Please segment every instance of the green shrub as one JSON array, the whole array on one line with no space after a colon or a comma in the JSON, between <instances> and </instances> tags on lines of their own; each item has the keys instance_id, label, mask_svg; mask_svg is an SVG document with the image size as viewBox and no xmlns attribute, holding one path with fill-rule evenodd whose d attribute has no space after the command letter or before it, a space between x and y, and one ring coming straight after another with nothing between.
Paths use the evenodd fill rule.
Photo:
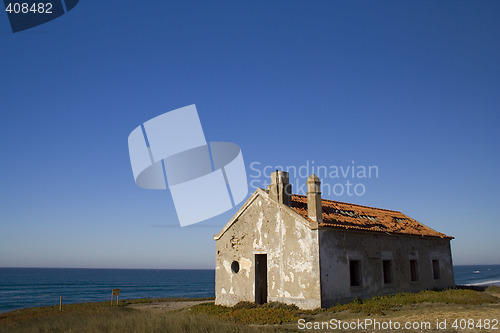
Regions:
<instances>
[{"instance_id":1,"label":"green shrub","mask_svg":"<svg viewBox=\"0 0 500 333\"><path fill-rule=\"evenodd\" d=\"M281 309L291 311L297 311L300 309L294 304L287 304L279 302L270 302L262 305L260 306L263 308L277 309Z\"/></svg>"},{"instance_id":2,"label":"green shrub","mask_svg":"<svg viewBox=\"0 0 500 333\"><path fill-rule=\"evenodd\" d=\"M294 305L289 305L277 302L272 302L261 305L251 302L239 302L233 307L228 307L217 305L210 303L202 304L193 306L190 310L194 313L203 313L212 316L216 316L221 319L246 324L279 324L296 321L299 319L298 312L298 307Z\"/></svg>"},{"instance_id":3,"label":"green shrub","mask_svg":"<svg viewBox=\"0 0 500 333\"><path fill-rule=\"evenodd\" d=\"M257 304L253 302L245 301L240 301L231 308L236 309L249 309L258 307L258 304Z\"/></svg>"}]
</instances>

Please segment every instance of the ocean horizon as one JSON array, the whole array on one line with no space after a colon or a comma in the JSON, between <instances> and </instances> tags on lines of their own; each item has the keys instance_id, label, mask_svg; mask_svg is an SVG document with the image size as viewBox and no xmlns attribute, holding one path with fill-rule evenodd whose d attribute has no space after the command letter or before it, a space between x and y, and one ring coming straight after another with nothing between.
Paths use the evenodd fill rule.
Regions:
<instances>
[{"instance_id":1,"label":"ocean horizon","mask_svg":"<svg viewBox=\"0 0 500 333\"><path fill-rule=\"evenodd\" d=\"M106 301L111 300L111 289L120 288L120 299L186 297L184 298L215 297L215 269L115 269L93 268L0 268L0 313L26 308L55 305L59 304L59 297L63 296L63 304ZM500 265L455 265L455 284L477 286L500 285Z\"/></svg>"},{"instance_id":2,"label":"ocean horizon","mask_svg":"<svg viewBox=\"0 0 500 333\"><path fill-rule=\"evenodd\" d=\"M0 268L0 313L24 308L44 306L59 304L59 297L63 296L63 304L106 301L111 299L111 289L120 288L120 299L187 297L185 298L215 297L215 269L209 269L114 269L92 268Z\"/></svg>"}]
</instances>

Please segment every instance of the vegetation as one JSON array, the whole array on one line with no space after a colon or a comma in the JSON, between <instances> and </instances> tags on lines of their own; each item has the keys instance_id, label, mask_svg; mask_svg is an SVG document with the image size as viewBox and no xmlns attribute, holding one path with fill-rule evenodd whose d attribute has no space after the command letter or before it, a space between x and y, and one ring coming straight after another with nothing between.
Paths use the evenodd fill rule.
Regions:
<instances>
[{"instance_id":1,"label":"vegetation","mask_svg":"<svg viewBox=\"0 0 500 333\"><path fill-rule=\"evenodd\" d=\"M500 286L488 286L485 290L486 292L491 293L500 293Z\"/></svg>"},{"instance_id":2,"label":"vegetation","mask_svg":"<svg viewBox=\"0 0 500 333\"><path fill-rule=\"evenodd\" d=\"M121 300L119 302L120 306L110 306L110 301L90 303L64 304L61 311L59 311L59 305L31 308L4 313L0 313L0 327L7 326L17 323L21 323L26 321L43 319L48 317L53 318L66 317L74 315L80 316L93 315L98 315L105 316L118 314L123 310L125 305L161 302L199 301L207 301L214 300L214 298L157 298L155 299L143 299ZM116 304L115 300L112 304Z\"/></svg>"},{"instance_id":3,"label":"vegetation","mask_svg":"<svg viewBox=\"0 0 500 333\"><path fill-rule=\"evenodd\" d=\"M93 332L208 332L276 332L273 328L261 330L251 327L229 323L222 324L218 321L202 315L193 315L186 312L182 313L168 312L160 313L145 311L140 311L122 308L121 310L115 310L106 314L94 315L68 315L55 317L50 319L46 318L42 320L35 320L9 327L1 327L0 331L11 332Z\"/></svg>"},{"instance_id":4,"label":"vegetation","mask_svg":"<svg viewBox=\"0 0 500 333\"><path fill-rule=\"evenodd\" d=\"M294 305L288 305L281 303L273 302L260 305L250 302L241 302L232 307L228 307L216 305L212 303L208 303L196 305L191 308L192 313L202 313L222 320L235 322L243 324L270 324L274 325L289 322L295 322L301 317L297 316L300 312L298 308Z\"/></svg>"},{"instance_id":5,"label":"vegetation","mask_svg":"<svg viewBox=\"0 0 500 333\"><path fill-rule=\"evenodd\" d=\"M499 303L499 299L486 293L482 293L471 290L463 289L447 289L449 290L437 291L424 290L418 293L401 293L393 295L381 296L374 297L363 301L356 300L347 304L335 306L327 310L333 312L339 312L348 310L354 313L363 313L367 315L378 314L384 314L388 311L396 311L406 305L424 303L438 303L451 304L474 305L488 303Z\"/></svg>"},{"instance_id":6,"label":"vegetation","mask_svg":"<svg viewBox=\"0 0 500 333\"><path fill-rule=\"evenodd\" d=\"M268 303L260 306L250 302L241 302L233 307L218 306L208 302L196 305L189 308L167 311L140 310L134 307L138 304L143 304L165 302L194 301L209 301L214 299L149 299L120 301L120 306L110 306L110 302L72 304L63 306L62 312L57 306L26 309L0 314L0 332L223 332L297 332L297 319L315 320L340 316L355 318L360 314L369 315L380 315L414 313L415 309L423 309L438 305L440 310L447 309L453 314L457 307L465 307L464 311L477 311L481 313L493 309L498 314L500 300L492 295L500 293L500 287L487 287L485 292L463 289L454 289L439 291L423 291L415 294L407 293L376 297L364 300L356 300L347 304L337 305L329 309L320 309L307 311L298 309L296 306L279 303Z\"/></svg>"},{"instance_id":7,"label":"vegetation","mask_svg":"<svg viewBox=\"0 0 500 333\"><path fill-rule=\"evenodd\" d=\"M352 313L362 313L366 315L382 315L389 311L396 311L407 305L423 303L438 303L451 304L474 305L489 303L500 303L499 299L489 294L465 289L450 289L441 291L422 291L418 293L401 293L393 295L379 296L363 300L357 299L350 303L337 305L325 310L321 309L311 310L299 310L295 305L287 305L280 303L268 303L260 306L250 302L241 302L232 307L219 306L212 303L201 304L192 307L192 312L197 313L203 313L210 316L214 316L222 320L230 320L239 323L250 324L280 324L290 322L295 322L300 318L308 317L323 312L335 313L339 312L348 311Z\"/></svg>"},{"instance_id":8,"label":"vegetation","mask_svg":"<svg viewBox=\"0 0 500 333\"><path fill-rule=\"evenodd\" d=\"M58 306L27 309L0 314L0 332L51 332L63 332L67 333L78 332L188 332L239 332L243 333L252 332L279 332L273 328L259 328L246 326L233 323L222 323L218 320L202 314L194 314L186 310L166 311L143 311L130 308L124 305L116 306L110 306L109 301L99 303L87 303L67 305L60 312ZM134 300L134 304L139 303Z\"/></svg>"}]
</instances>

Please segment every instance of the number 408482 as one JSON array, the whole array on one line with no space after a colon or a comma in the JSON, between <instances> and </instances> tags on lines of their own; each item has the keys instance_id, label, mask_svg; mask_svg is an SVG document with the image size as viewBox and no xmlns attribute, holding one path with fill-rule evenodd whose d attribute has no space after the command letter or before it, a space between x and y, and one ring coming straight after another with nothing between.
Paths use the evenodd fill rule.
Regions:
<instances>
[{"instance_id":1,"label":"number 408482","mask_svg":"<svg viewBox=\"0 0 500 333\"><path fill-rule=\"evenodd\" d=\"M498 325L500 320L496 319L481 319L477 320L471 319L455 319L452 324L451 327L457 330L474 329L497 330L499 329Z\"/></svg>"},{"instance_id":2,"label":"number 408482","mask_svg":"<svg viewBox=\"0 0 500 333\"><path fill-rule=\"evenodd\" d=\"M25 14L29 13L48 14L52 14L52 3L48 2L46 3L34 3L30 5L31 4L25 3L9 3L6 8L6 12L11 13L19 14L20 13Z\"/></svg>"}]
</instances>

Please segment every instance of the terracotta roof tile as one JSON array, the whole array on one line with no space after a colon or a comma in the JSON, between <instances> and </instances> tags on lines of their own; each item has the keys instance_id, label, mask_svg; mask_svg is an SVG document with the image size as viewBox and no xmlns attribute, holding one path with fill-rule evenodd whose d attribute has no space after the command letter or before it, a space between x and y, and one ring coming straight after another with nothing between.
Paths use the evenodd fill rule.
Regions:
<instances>
[{"instance_id":1,"label":"terracotta roof tile","mask_svg":"<svg viewBox=\"0 0 500 333\"><path fill-rule=\"evenodd\" d=\"M331 227L343 229L351 229L367 231L396 233L445 238L453 238L430 228L398 211L376 208L324 199L322 199L322 208L323 212L322 216L323 222L318 225L321 227ZM292 194L291 206L294 210L308 220L307 205L307 196Z\"/></svg>"}]
</instances>

